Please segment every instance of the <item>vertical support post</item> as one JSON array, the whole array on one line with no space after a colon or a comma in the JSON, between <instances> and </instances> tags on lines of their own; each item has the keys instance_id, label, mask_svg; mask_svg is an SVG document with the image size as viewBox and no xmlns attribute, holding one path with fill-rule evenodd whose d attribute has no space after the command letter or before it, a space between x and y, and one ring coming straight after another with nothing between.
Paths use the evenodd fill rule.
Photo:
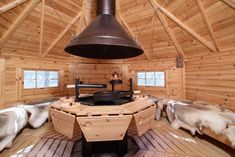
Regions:
<instances>
[{"instance_id":1,"label":"vertical support post","mask_svg":"<svg viewBox=\"0 0 235 157\"><path fill-rule=\"evenodd\" d=\"M115 82L111 81L112 88L112 92L114 92L114 83Z\"/></svg>"},{"instance_id":2,"label":"vertical support post","mask_svg":"<svg viewBox=\"0 0 235 157\"><path fill-rule=\"evenodd\" d=\"M75 102L79 102L79 86L78 88L79 83L79 79L76 79L75 84L75 95L76 93L75 98Z\"/></svg>"},{"instance_id":3,"label":"vertical support post","mask_svg":"<svg viewBox=\"0 0 235 157\"><path fill-rule=\"evenodd\" d=\"M134 79L130 78L130 100L133 101L133 96L134 92L133 87L133 80Z\"/></svg>"},{"instance_id":4,"label":"vertical support post","mask_svg":"<svg viewBox=\"0 0 235 157\"><path fill-rule=\"evenodd\" d=\"M0 88L1 86L0 91L0 109L4 108L5 98L5 59L0 59Z\"/></svg>"}]
</instances>

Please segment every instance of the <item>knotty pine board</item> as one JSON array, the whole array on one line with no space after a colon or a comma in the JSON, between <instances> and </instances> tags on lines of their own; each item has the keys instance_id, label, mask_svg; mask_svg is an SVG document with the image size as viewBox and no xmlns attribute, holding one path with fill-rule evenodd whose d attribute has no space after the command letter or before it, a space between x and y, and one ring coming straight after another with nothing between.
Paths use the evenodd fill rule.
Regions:
<instances>
[{"instance_id":1,"label":"knotty pine board","mask_svg":"<svg viewBox=\"0 0 235 157\"><path fill-rule=\"evenodd\" d=\"M230 50L232 51L220 52L205 56L190 58L188 62L186 62L185 76L186 78L186 98L195 100L199 100L211 103L223 105L225 107L235 110L235 54L235 50Z\"/></svg>"}]
</instances>

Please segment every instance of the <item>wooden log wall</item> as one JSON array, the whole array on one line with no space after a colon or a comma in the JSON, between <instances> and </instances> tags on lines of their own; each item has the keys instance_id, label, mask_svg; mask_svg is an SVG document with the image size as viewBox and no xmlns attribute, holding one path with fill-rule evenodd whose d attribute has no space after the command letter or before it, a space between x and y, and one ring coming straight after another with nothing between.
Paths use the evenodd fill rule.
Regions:
<instances>
[{"instance_id":1,"label":"wooden log wall","mask_svg":"<svg viewBox=\"0 0 235 157\"><path fill-rule=\"evenodd\" d=\"M0 90L1 92L1 104L5 104L0 107L7 107L15 103L16 102L26 102L37 101L54 97L68 95L68 91L65 87L66 84L69 84L69 65L62 62L37 60L21 59L4 59L0 60L0 72L5 65L5 76L3 76L4 73L1 73L0 81L1 85L1 89L2 87L4 88ZM60 83L59 88L55 88L33 89L23 89L23 70L25 69L44 70L54 70L59 71L60 77Z\"/></svg>"},{"instance_id":2,"label":"wooden log wall","mask_svg":"<svg viewBox=\"0 0 235 157\"><path fill-rule=\"evenodd\" d=\"M80 93L92 93L97 91L106 90L111 90L111 86L108 82L115 71L122 75L123 84L115 86L117 90L129 90L129 79L133 77L134 83L134 90L141 90L143 94L150 94L159 97L170 97L178 99L184 98L184 68L176 68L175 59L169 59L154 61L150 63L136 63L134 62L130 64L96 64L74 63L68 63L57 61L47 61L15 58L13 59L0 59L0 68L1 74L0 79L1 87L0 94L1 101L0 103L2 108L7 107L17 102L29 102L52 98L61 96L74 95L74 89L67 90L66 85L69 84L74 84L76 78L80 78L83 83L94 84L108 84L108 89L82 89ZM23 82L22 78L23 73L23 69L48 70L58 70L60 73L60 87L58 88L30 89L23 89ZM137 87L136 73L139 71L165 71L166 77L166 85L164 88L154 87Z\"/></svg>"},{"instance_id":3,"label":"wooden log wall","mask_svg":"<svg viewBox=\"0 0 235 157\"><path fill-rule=\"evenodd\" d=\"M196 100L200 100L211 103L223 105L225 107L235 110L235 52L235 48L234 50L226 51L212 54L204 56L200 56L191 58L186 64L186 68L185 72L186 78L186 98Z\"/></svg>"},{"instance_id":4,"label":"wooden log wall","mask_svg":"<svg viewBox=\"0 0 235 157\"><path fill-rule=\"evenodd\" d=\"M147 63L134 63L129 65L129 75L134 78L134 89L136 90L140 90L143 94L152 95L158 97L164 97L164 98L168 97L178 99L183 99L184 97L184 68L176 68L176 64L175 57L174 59L170 59L158 60ZM143 87L137 86L137 77L136 75L138 71L164 71L165 73L165 83L166 83L165 87Z\"/></svg>"}]
</instances>

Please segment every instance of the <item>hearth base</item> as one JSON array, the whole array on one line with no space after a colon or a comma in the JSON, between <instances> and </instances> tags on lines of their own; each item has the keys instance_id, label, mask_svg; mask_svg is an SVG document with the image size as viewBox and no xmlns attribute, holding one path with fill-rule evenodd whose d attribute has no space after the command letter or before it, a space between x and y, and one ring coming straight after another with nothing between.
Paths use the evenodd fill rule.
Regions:
<instances>
[{"instance_id":1,"label":"hearth base","mask_svg":"<svg viewBox=\"0 0 235 157\"><path fill-rule=\"evenodd\" d=\"M119 156L117 157L122 157L127 153L128 149L128 138L127 133L122 140L112 141L105 141L91 142L87 142L87 141L84 135L82 135L82 153L84 157L92 157L92 154L112 153L115 153Z\"/></svg>"}]
</instances>

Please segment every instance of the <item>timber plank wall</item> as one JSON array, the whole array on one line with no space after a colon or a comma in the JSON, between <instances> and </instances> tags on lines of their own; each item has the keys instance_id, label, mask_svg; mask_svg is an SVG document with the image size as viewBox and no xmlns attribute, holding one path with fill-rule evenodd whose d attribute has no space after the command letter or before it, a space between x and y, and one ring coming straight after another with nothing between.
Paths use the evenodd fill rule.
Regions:
<instances>
[{"instance_id":1,"label":"timber plank wall","mask_svg":"<svg viewBox=\"0 0 235 157\"><path fill-rule=\"evenodd\" d=\"M184 68L175 68L175 59L169 59L157 61L154 61L150 63L142 63L120 64L96 64L74 63L66 63L58 61L51 61L28 59L15 59L0 59L0 68L1 74L0 81L1 85L0 96L0 107L2 108L10 106L16 102L25 102L36 101L61 96L70 96L74 95L74 89L66 90L66 84L74 84L76 78L78 78L85 83L92 84L108 84L108 89L82 89L80 93L91 93L102 90L111 90L111 85L107 83L111 77L112 73L116 71L120 74L123 80L123 84L114 86L116 90L129 90L129 79L132 77L134 80L134 90L141 90L143 94L149 94L160 97L171 97L179 99L184 98ZM23 73L23 69L48 70L58 70L60 73L60 88L49 88L41 89L23 90L23 79L22 75ZM137 82L136 77L137 79L136 72L141 71L166 71L166 85L164 88L152 87L138 87L136 83Z\"/></svg>"},{"instance_id":2,"label":"timber plank wall","mask_svg":"<svg viewBox=\"0 0 235 157\"><path fill-rule=\"evenodd\" d=\"M16 102L25 102L34 101L56 97L64 95L68 95L68 90L66 90L65 85L69 83L69 65L61 62L46 61L40 60L17 59L2 59L1 65L0 71L4 71L1 74L1 80L0 78L1 86L1 102L2 106L0 107L6 107ZM33 89L23 89L23 71L24 69L37 70L54 70L59 71L60 77L59 88L55 88Z\"/></svg>"},{"instance_id":3,"label":"timber plank wall","mask_svg":"<svg viewBox=\"0 0 235 157\"><path fill-rule=\"evenodd\" d=\"M190 58L188 62L186 62L186 67L185 71L186 79L186 98L196 100L200 100L211 103L223 105L225 107L235 110L235 50L226 51L222 52L214 53L202 56L194 57Z\"/></svg>"},{"instance_id":4,"label":"timber plank wall","mask_svg":"<svg viewBox=\"0 0 235 157\"><path fill-rule=\"evenodd\" d=\"M139 90L144 94L150 95L158 97L171 98L178 99L182 99L186 96L184 96L185 91L184 82L185 78L184 77L184 68L176 68L176 62L175 58L171 58L173 59L168 59L152 61L147 63L138 63L130 64L129 67L129 73L134 79L134 88L135 90ZM144 71L164 71L165 73L165 87L143 87L137 86L137 77L136 75L139 70L139 72Z\"/></svg>"}]
</instances>

